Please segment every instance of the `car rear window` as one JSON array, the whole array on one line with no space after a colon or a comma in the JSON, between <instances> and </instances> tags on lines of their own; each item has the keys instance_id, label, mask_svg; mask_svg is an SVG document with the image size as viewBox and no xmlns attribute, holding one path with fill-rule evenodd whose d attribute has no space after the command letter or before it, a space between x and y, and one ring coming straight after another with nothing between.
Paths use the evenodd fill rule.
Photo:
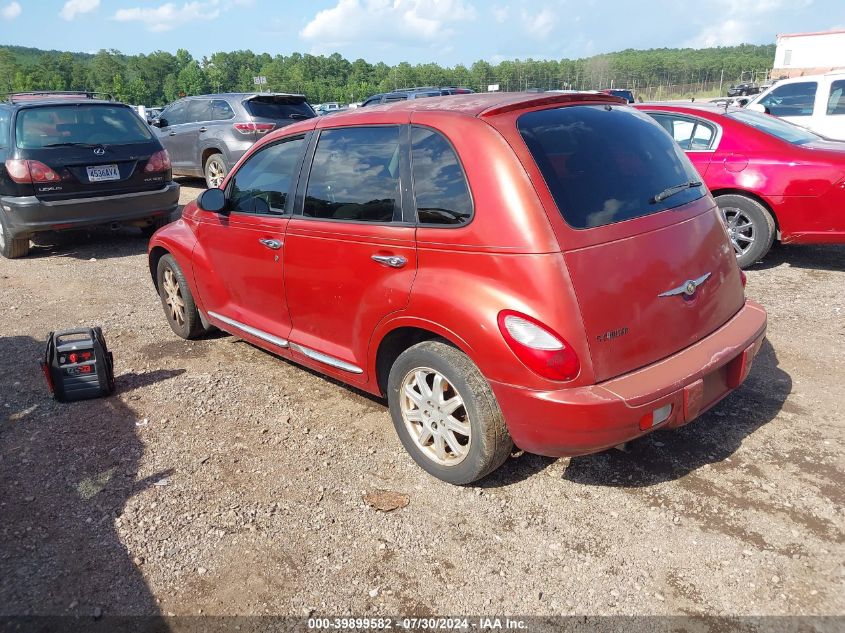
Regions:
<instances>
[{"instance_id":1,"label":"car rear window","mask_svg":"<svg viewBox=\"0 0 845 633\"><path fill-rule=\"evenodd\" d=\"M258 118L281 119L302 119L313 118L316 114L308 103L300 97L295 98L285 97L256 97L245 101L244 105L249 114Z\"/></svg>"},{"instance_id":2,"label":"car rear window","mask_svg":"<svg viewBox=\"0 0 845 633\"><path fill-rule=\"evenodd\" d=\"M690 202L706 194L699 175L669 134L647 115L627 106L615 105L579 105L529 112L518 118L517 127L540 170L560 212L567 223L577 229L593 228L647 215ZM675 194L664 195L669 188L679 188ZM700 185L681 188L684 184L696 182Z\"/></svg>"},{"instance_id":3,"label":"car rear window","mask_svg":"<svg viewBox=\"0 0 845 633\"><path fill-rule=\"evenodd\" d=\"M792 144L801 145L819 140L819 136L801 127L770 115L744 109L729 112L726 116L751 126L759 130Z\"/></svg>"},{"instance_id":4,"label":"car rear window","mask_svg":"<svg viewBox=\"0 0 845 633\"><path fill-rule=\"evenodd\" d=\"M127 107L95 104L78 104L35 107L19 110L16 119L16 144L19 149L33 149L81 144L92 144L115 145L145 142L153 139L150 129L134 112Z\"/></svg>"}]
</instances>

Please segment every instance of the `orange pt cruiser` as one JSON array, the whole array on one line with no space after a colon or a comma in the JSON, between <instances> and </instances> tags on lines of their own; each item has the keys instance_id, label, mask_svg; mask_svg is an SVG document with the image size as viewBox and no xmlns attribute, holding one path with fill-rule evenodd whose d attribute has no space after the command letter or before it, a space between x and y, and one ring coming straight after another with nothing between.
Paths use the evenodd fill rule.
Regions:
<instances>
[{"instance_id":1,"label":"orange pt cruiser","mask_svg":"<svg viewBox=\"0 0 845 633\"><path fill-rule=\"evenodd\" d=\"M430 474L457 485L475 481L502 465L514 446L551 457L600 451L657 429L685 425L738 387L746 377L766 331L766 311L744 297L744 280L715 202L681 149L655 121L614 97L598 94L506 94L497 93L416 100L303 121L268 135L247 152L221 185L185 207L181 220L158 231L149 244L149 267L171 329L182 338L197 338L214 326L279 355L387 399L395 428L411 457Z\"/></svg>"}]
</instances>

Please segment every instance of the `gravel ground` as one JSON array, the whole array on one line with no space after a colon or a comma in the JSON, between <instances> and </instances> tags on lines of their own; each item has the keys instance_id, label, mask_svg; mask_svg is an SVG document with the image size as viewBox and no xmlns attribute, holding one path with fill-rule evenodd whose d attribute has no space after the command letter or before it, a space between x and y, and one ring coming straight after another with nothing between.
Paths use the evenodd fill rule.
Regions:
<instances>
[{"instance_id":1,"label":"gravel ground","mask_svg":"<svg viewBox=\"0 0 845 633\"><path fill-rule=\"evenodd\" d=\"M843 416L845 405L845 247L781 247L749 273L748 294L769 308L769 334L746 385L698 421L678 431L653 434L620 451L556 460L523 454L476 487L457 488L435 481L412 463L396 437L384 403L284 361L226 334L191 343L176 339L167 326L147 271L144 239L133 229L62 235L44 241L27 260L0 260L0 491L0 614L530 614L845 614L845 548L843 544ZM116 358L117 394L110 398L63 405L50 400L37 364L47 331L81 324L101 324ZM378 489L407 494L408 505L387 513L373 509L362 498ZM198 195L198 181L185 181L182 201Z\"/></svg>"}]
</instances>

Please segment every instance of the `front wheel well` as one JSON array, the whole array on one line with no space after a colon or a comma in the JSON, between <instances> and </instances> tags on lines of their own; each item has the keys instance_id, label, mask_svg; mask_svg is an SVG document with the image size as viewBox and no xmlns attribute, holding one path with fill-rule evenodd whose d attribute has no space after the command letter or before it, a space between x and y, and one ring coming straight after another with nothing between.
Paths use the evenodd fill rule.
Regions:
<instances>
[{"instance_id":1,"label":"front wheel well","mask_svg":"<svg viewBox=\"0 0 845 633\"><path fill-rule=\"evenodd\" d=\"M376 376L379 390L382 396L387 396L387 382L390 371L397 358L407 349L421 342L429 340L437 340L453 346L453 344L441 336L431 331L414 327L399 327L386 335L380 342L376 356Z\"/></svg>"},{"instance_id":2,"label":"front wheel well","mask_svg":"<svg viewBox=\"0 0 845 633\"><path fill-rule=\"evenodd\" d=\"M203 169L205 169L206 163L211 156L215 154L220 154L222 158L222 151L216 148L208 148L203 151L201 158L201 162ZM225 157L223 157L223 158L225 162Z\"/></svg>"},{"instance_id":3,"label":"front wheel well","mask_svg":"<svg viewBox=\"0 0 845 633\"><path fill-rule=\"evenodd\" d=\"M712 190L711 193L714 199L721 195L737 195L746 197L755 201L762 205L771 216L774 222L777 235L779 238L780 232L780 227L778 218L771 206L765 199L758 195L745 190L727 188Z\"/></svg>"},{"instance_id":4,"label":"front wheel well","mask_svg":"<svg viewBox=\"0 0 845 633\"><path fill-rule=\"evenodd\" d=\"M159 291L158 285L157 274L158 263L162 257L169 253L166 249L160 246L156 246L150 251L149 258L149 267L152 280L157 292Z\"/></svg>"}]
</instances>

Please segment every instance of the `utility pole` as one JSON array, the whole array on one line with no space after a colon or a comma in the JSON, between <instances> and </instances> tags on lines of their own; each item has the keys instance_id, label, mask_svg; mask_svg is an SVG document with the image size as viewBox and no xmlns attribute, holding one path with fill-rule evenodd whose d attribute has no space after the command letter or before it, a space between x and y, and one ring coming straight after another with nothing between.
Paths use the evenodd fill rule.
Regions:
<instances>
[{"instance_id":1,"label":"utility pole","mask_svg":"<svg viewBox=\"0 0 845 633\"><path fill-rule=\"evenodd\" d=\"M722 69L721 72L719 86L719 96L723 95L722 94L723 81L724 73L724 69Z\"/></svg>"}]
</instances>

